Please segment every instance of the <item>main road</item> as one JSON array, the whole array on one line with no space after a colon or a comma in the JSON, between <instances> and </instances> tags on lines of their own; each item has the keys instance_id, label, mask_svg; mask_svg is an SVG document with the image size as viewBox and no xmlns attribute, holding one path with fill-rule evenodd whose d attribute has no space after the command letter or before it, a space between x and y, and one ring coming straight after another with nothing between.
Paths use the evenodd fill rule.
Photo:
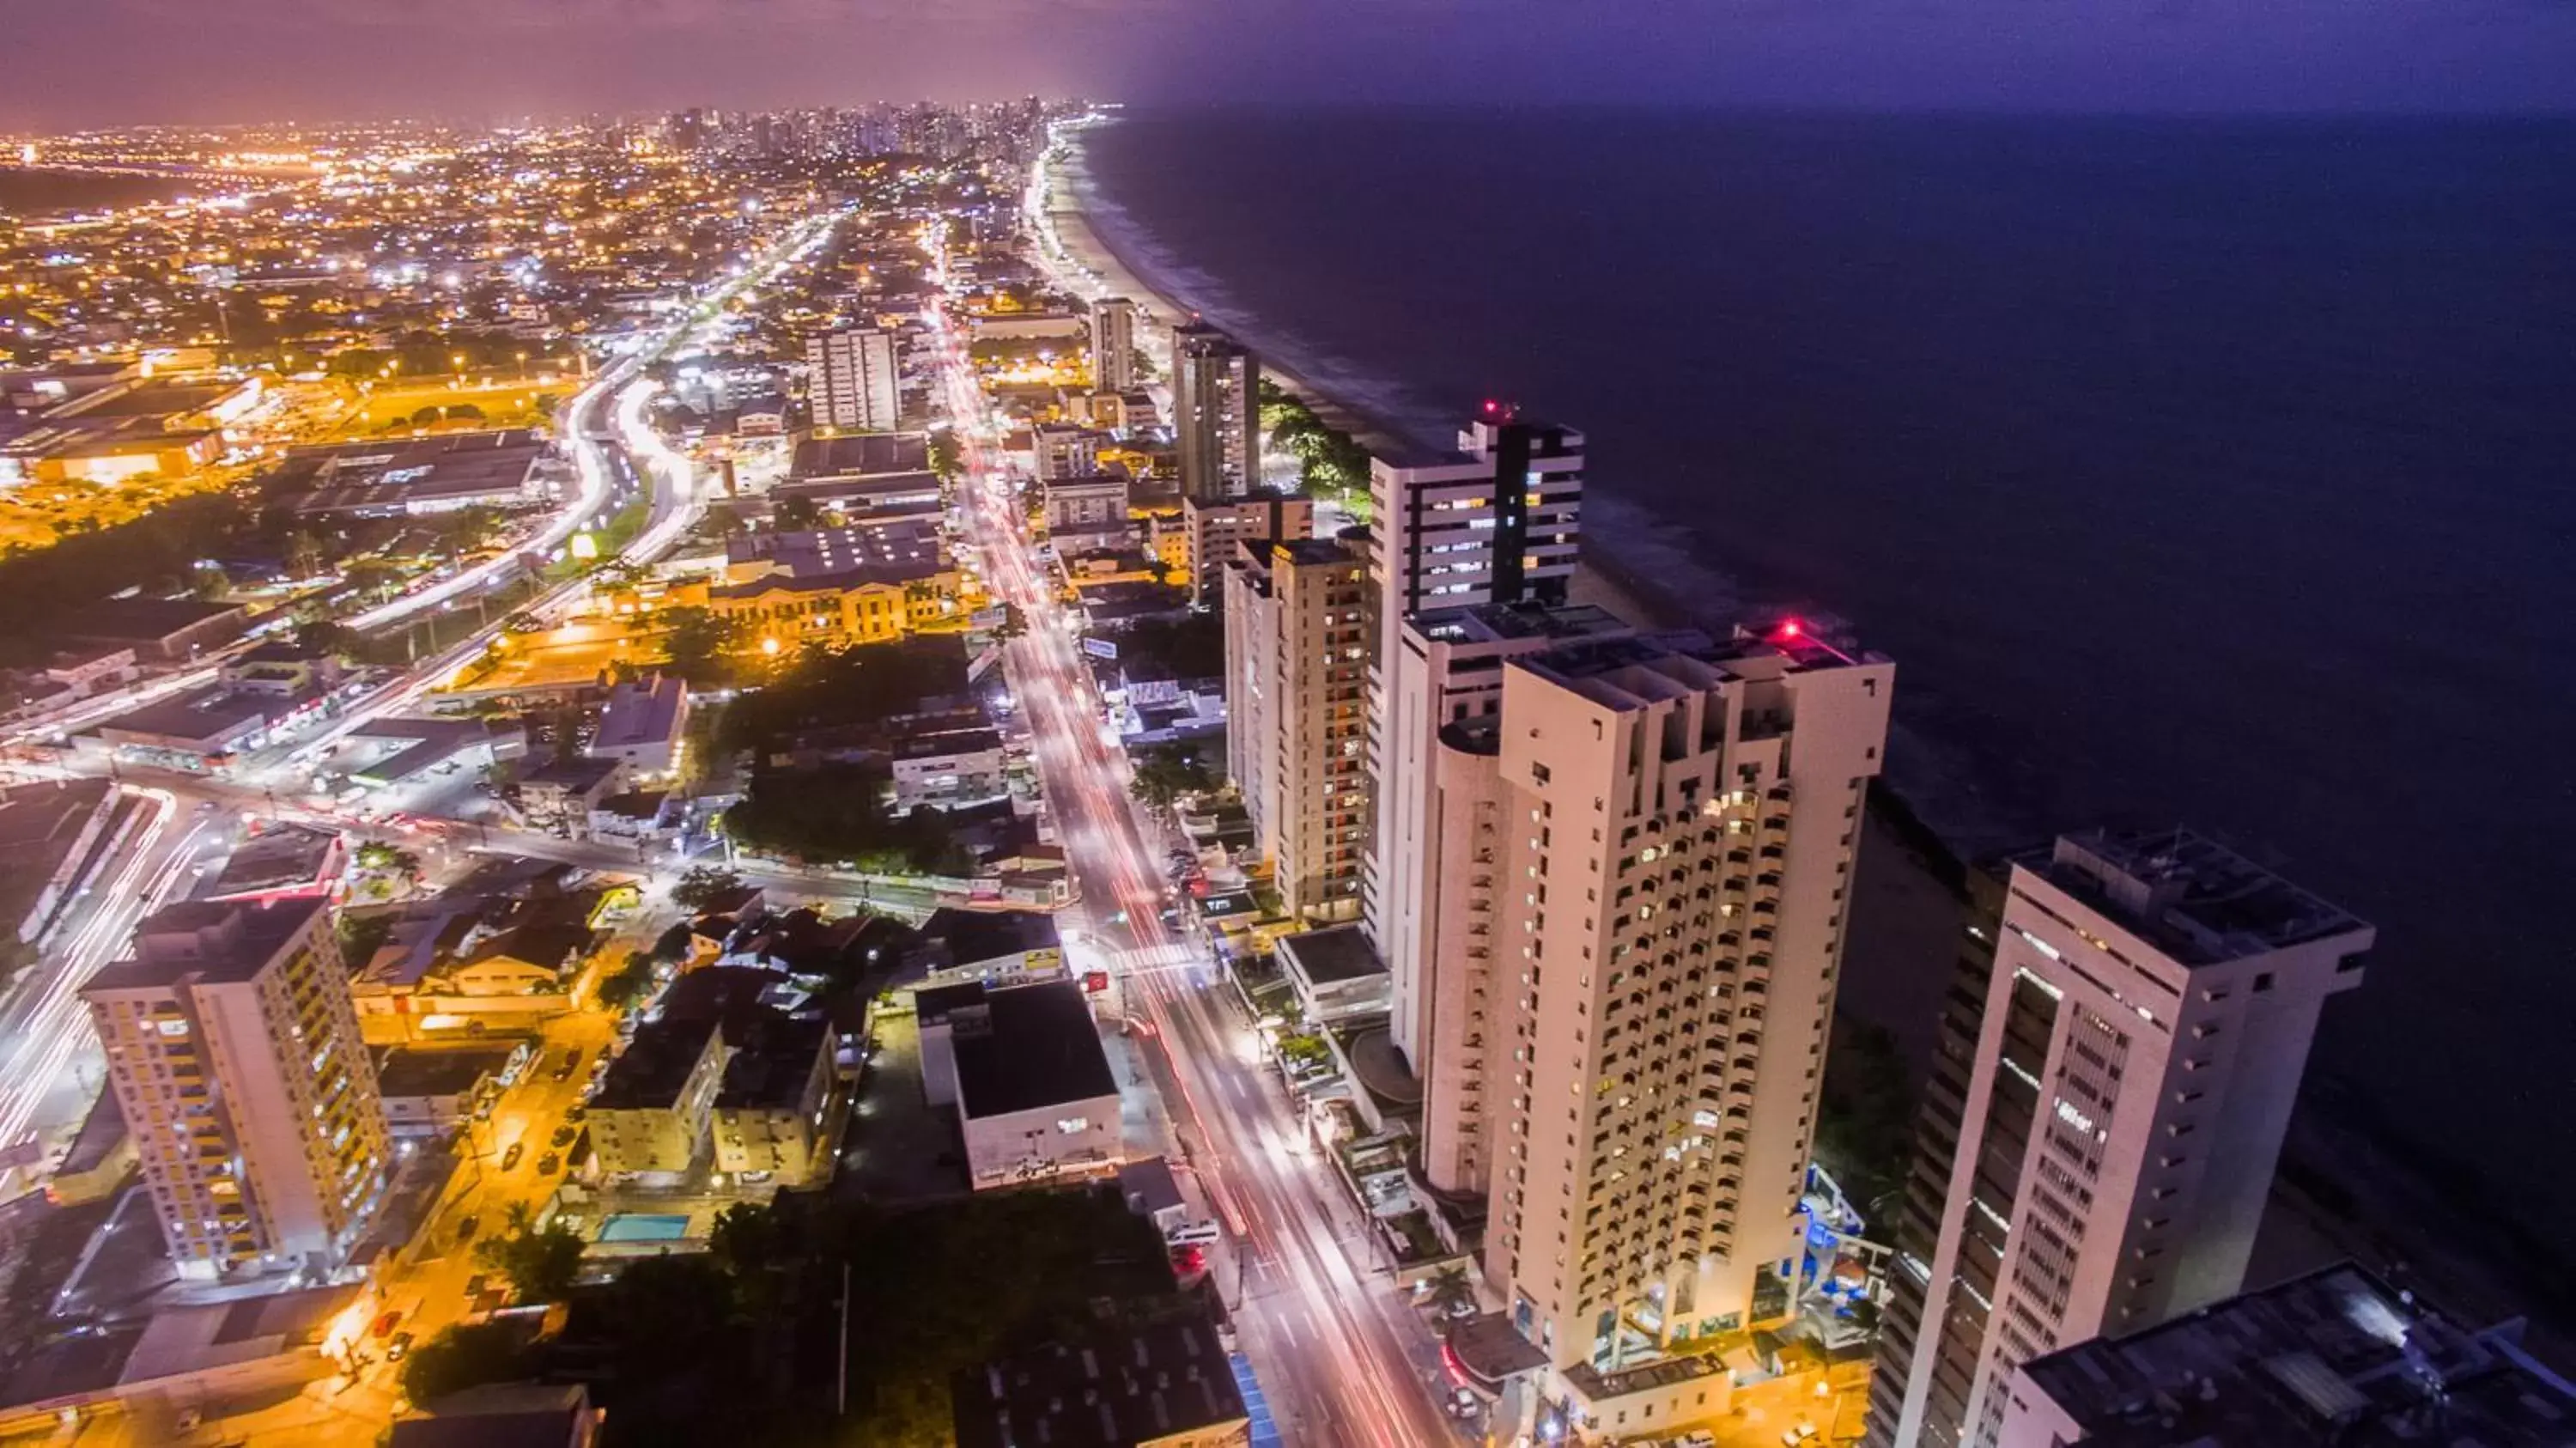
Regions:
<instances>
[{"instance_id":1,"label":"main road","mask_svg":"<svg viewBox=\"0 0 2576 1448\"><path fill-rule=\"evenodd\" d=\"M1237 1321L1248 1354L1281 1408L1279 1424L1293 1444L1411 1448L1454 1441L1454 1430L1426 1391L1437 1355L1420 1320L1371 1262L1373 1248L1333 1170L1257 1067L1248 1028L1229 1016L1204 956L1163 927L1166 887L1124 783L1130 776L1121 749L1104 740L1099 699L1051 586L1032 559L1011 482L992 454L993 421L955 329L934 312L932 340L942 391L960 443L967 529L994 595L1019 608L1027 627L1004 651L1004 672L1028 720L1046 794L1090 910L1094 935L1114 950L1127 976L1121 983L1129 1009L1164 1047L1176 1092L1166 1102L1190 1166L1222 1215L1243 1286Z\"/></svg>"}]
</instances>

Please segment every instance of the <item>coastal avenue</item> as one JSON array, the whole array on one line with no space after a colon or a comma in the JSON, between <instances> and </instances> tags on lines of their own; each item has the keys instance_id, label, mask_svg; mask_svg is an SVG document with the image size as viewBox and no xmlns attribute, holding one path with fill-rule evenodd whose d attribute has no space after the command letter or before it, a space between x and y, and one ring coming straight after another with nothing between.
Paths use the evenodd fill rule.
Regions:
<instances>
[{"instance_id":1,"label":"coastal avenue","mask_svg":"<svg viewBox=\"0 0 2576 1448\"><path fill-rule=\"evenodd\" d=\"M1254 1066L1249 1036L1205 987L1203 971L1139 966L1196 958L1160 921L1165 889L1128 797L1121 751L1105 741L1091 679L1050 588L1031 558L1010 483L990 457L991 422L957 333L936 313L932 316L939 380L960 441L968 531L994 595L1021 610L1027 630L1004 650L1004 672L1028 722L1046 793L1097 935L1129 965L1122 992L1130 1010L1166 1047L1179 1098L1167 1102L1192 1167L1226 1223L1231 1250L1243 1254L1238 1322L1248 1354L1277 1402L1279 1425L1292 1443L1400 1448L1453 1441L1454 1429L1424 1391L1438 1358L1422 1326L1368 1259L1372 1249L1334 1177L1275 1088Z\"/></svg>"}]
</instances>

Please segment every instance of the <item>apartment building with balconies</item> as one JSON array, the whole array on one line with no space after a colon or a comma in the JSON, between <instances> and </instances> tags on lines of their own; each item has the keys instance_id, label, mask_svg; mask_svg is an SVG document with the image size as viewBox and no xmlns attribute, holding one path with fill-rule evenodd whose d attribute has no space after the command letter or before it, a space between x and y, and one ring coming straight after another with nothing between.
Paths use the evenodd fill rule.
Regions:
<instances>
[{"instance_id":1,"label":"apartment building with balconies","mask_svg":"<svg viewBox=\"0 0 2576 1448\"><path fill-rule=\"evenodd\" d=\"M1993 1448L2007 1418L2016 1368L2097 1336L2126 1336L2196 1311L2239 1291L2321 1012L2328 998L2358 986L2374 928L2206 837L2172 829L2072 835L2004 865L1982 993L1953 1003L1951 1037L1974 1039L1963 1096L1935 1096L1918 1149L1947 1166L1944 1202L1930 1260L1910 1240L1893 1265L1892 1333L1881 1342L1868 1437L1878 1448Z\"/></svg>"},{"instance_id":2,"label":"apartment building with balconies","mask_svg":"<svg viewBox=\"0 0 2576 1448\"><path fill-rule=\"evenodd\" d=\"M191 902L156 911L138 925L130 958L103 967L81 988L108 1063L109 1084L135 1137L145 1182L171 1258L184 1278L206 1280L243 1270L337 1269L381 1195L391 1158L376 1076L360 1032L326 901L305 895L264 902Z\"/></svg>"},{"instance_id":3,"label":"apartment building with balconies","mask_svg":"<svg viewBox=\"0 0 2576 1448\"><path fill-rule=\"evenodd\" d=\"M1368 760L1371 616L1366 555L1354 539L1276 541L1265 552L1244 548L1227 576L1229 762L1254 824L1258 850L1274 864L1277 889L1289 916L1317 923L1356 921L1370 827Z\"/></svg>"},{"instance_id":4,"label":"apartment building with balconies","mask_svg":"<svg viewBox=\"0 0 2576 1448\"><path fill-rule=\"evenodd\" d=\"M1493 731L1491 979L1503 998L1489 1036L1488 1116L1503 1123L1493 1134L1484 1265L1520 1331L1546 1354L1574 1399L1624 1392L1621 1375L1690 1355L1699 1341L1749 1330L1787 1310L1774 1265L1795 1254L1865 790L1881 766L1894 666L1785 623L1724 641L1618 638L1575 644L1508 662Z\"/></svg>"}]
</instances>

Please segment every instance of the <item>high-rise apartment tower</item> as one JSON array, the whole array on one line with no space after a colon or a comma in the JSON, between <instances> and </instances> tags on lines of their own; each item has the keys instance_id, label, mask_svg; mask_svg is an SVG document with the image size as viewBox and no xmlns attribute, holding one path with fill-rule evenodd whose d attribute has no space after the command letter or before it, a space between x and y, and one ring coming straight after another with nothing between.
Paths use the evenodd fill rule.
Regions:
<instances>
[{"instance_id":1,"label":"high-rise apartment tower","mask_svg":"<svg viewBox=\"0 0 2576 1448\"><path fill-rule=\"evenodd\" d=\"M327 904L318 898L292 898L265 904L193 902L158 911L138 926L132 958L103 967L82 989L107 1058L110 1084L130 1129L170 1254L184 1277L210 1278L235 1268L338 1267L384 1184L390 1156L376 1078L361 1037Z\"/></svg>"},{"instance_id":2,"label":"high-rise apartment tower","mask_svg":"<svg viewBox=\"0 0 2576 1448\"><path fill-rule=\"evenodd\" d=\"M1258 392L1259 370L1256 357L1217 328L1194 322L1174 329L1172 402L1182 496L1205 503L1243 497L1259 484L1261 446Z\"/></svg>"},{"instance_id":3,"label":"high-rise apartment tower","mask_svg":"<svg viewBox=\"0 0 2576 1448\"><path fill-rule=\"evenodd\" d=\"M1687 1342L1780 1318L1789 1305L1774 1265L1797 1253L1817 1097L1842 948L1865 789L1881 766L1895 666L1785 623L1725 641L1616 638L1570 645L1504 664L1501 711L1486 729L1493 762L1492 845L1466 884L1491 900L1485 1099L1494 1120L1484 1266L1524 1335L1543 1350L1576 1396L1601 1395L1604 1376L1647 1363Z\"/></svg>"},{"instance_id":4,"label":"high-rise apartment tower","mask_svg":"<svg viewBox=\"0 0 2576 1448\"><path fill-rule=\"evenodd\" d=\"M2359 984L2373 928L2202 836L2167 831L2075 835L2008 865L1985 979L1976 1018L1963 1095L1934 1092L1918 1149L1917 1173L1946 1165L1946 1188L1931 1260L1900 1252L1872 1398L1871 1443L1909 1448L1991 1448L2006 1417L2013 1370L2032 1359L2098 1336L2130 1334L2227 1298L2239 1290L2324 1001ZM1934 1119L1954 1099L1956 1120Z\"/></svg>"},{"instance_id":5,"label":"high-rise apartment tower","mask_svg":"<svg viewBox=\"0 0 2576 1448\"><path fill-rule=\"evenodd\" d=\"M1090 309L1090 354L1095 392L1124 392L1136 386L1134 339L1135 307L1133 301L1124 297L1103 297L1092 302Z\"/></svg>"}]
</instances>

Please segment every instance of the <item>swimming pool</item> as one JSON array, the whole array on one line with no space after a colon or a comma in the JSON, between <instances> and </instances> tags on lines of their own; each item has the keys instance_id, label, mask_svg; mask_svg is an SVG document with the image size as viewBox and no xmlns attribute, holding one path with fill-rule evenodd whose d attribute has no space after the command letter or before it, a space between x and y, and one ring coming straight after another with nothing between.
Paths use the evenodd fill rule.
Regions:
<instances>
[{"instance_id":1,"label":"swimming pool","mask_svg":"<svg viewBox=\"0 0 2576 1448\"><path fill-rule=\"evenodd\" d=\"M690 1218L687 1214L652 1214L622 1213L607 1217L596 1239L605 1243L670 1241L687 1236Z\"/></svg>"}]
</instances>

